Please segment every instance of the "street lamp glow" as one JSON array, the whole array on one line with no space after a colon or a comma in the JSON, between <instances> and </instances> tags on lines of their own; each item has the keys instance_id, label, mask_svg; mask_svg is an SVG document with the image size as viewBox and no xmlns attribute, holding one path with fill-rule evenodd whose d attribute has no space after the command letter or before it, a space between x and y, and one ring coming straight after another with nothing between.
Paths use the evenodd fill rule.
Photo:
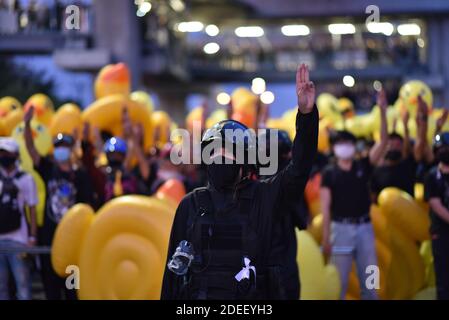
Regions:
<instances>
[{"instance_id":1,"label":"street lamp glow","mask_svg":"<svg viewBox=\"0 0 449 320\"><path fill-rule=\"evenodd\" d=\"M263 93L266 89L266 83L264 79L262 78L254 78L252 81L252 85L251 89L253 93L258 95Z\"/></svg>"},{"instance_id":2,"label":"street lamp glow","mask_svg":"<svg viewBox=\"0 0 449 320\"><path fill-rule=\"evenodd\" d=\"M191 21L189 22L182 22L177 25L177 30L181 32L198 32L202 31L204 27L203 23L202 23L198 21Z\"/></svg>"},{"instance_id":3,"label":"street lamp glow","mask_svg":"<svg viewBox=\"0 0 449 320\"><path fill-rule=\"evenodd\" d=\"M304 25L286 25L281 28L281 32L286 36L305 36L310 34L310 30L308 26Z\"/></svg>"},{"instance_id":4,"label":"street lamp glow","mask_svg":"<svg viewBox=\"0 0 449 320\"><path fill-rule=\"evenodd\" d=\"M203 50L206 54L210 54L211 55L216 53L220 50L220 46L216 43L214 42L209 42L211 43L207 43L203 48Z\"/></svg>"},{"instance_id":5,"label":"street lamp glow","mask_svg":"<svg viewBox=\"0 0 449 320\"><path fill-rule=\"evenodd\" d=\"M170 0L170 5L174 11L180 12L184 10L185 9L185 5L182 0Z\"/></svg>"},{"instance_id":6,"label":"street lamp glow","mask_svg":"<svg viewBox=\"0 0 449 320\"><path fill-rule=\"evenodd\" d=\"M274 94L270 91L265 91L265 92L261 94L260 98L262 103L266 104L268 105L273 103L275 99L275 98Z\"/></svg>"},{"instance_id":7,"label":"street lamp glow","mask_svg":"<svg viewBox=\"0 0 449 320\"><path fill-rule=\"evenodd\" d=\"M218 27L216 25L210 24L212 25L208 25L205 29L205 31L209 36L214 37L218 35L220 31Z\"/></svg>"},{"instance_id":8,"label":"street lamp glow","mask_svg":"<svg viewBox=\"0 0 449 320\"><path fill-rule=\"evenodd\" d=\"M354 77L353 77L349 75L345 75L343 78L343 84L347 87L353 87L355 85L355 81Z\"/></svg>"},{"instance_id":9,"label":"street lamp glow","mask_svg":"<svg viewBox=\"0 0 449 320\"><path fill-rule=\"evenodd\" d=\"M398 33L403 36L420 35L421 31L421 30L420 26L415 23L411 23L407 24L402 24L397 27Z\"/></svg>"},{"instance_id":10,"label":"street lamp glow","mask_svg":"<svg viewBox=\"0 0 449 320\"><path fill-rule=\"evenodd\" d=\"M243 27L239 27L235 29L235 34L239 37L261 37L264 35L264 31L262 27L258 26L247 26Z\"/></svg>"},{"instance_id":11,"label":"street lamp glow","mask_svg":"<svg viewBox=\"0 0 449 320\"><path fill-rule=\"evenodd\" d=\"M382 33L387 36L389 36L393 33L394 29L394 27L391 23L387 22L371 22L366 25L369 32L374 33Z\"/></svg>"},{"instance_id":12,"label":"street lamp glow","mask_svg":"<svg viewBox=\"0 0 449 320\"><path fill-rule=\"evenodd\" d=\"M382 84L379 80L375 80L373 83L373 88L377 91L381 91L382 89Z\"/></svg>"},{"instance_id":13,"label":"street lamp glow","mask_svg":"<svg viewBox=\"0 0 449 320\"><path fill-rule=\"evenodd\" d=\"M139 11L140 11L144 14L148 13L151 10L152 6L150 2L145 2L147 1L143 2L139 5Z\"/></svg>"},{"instance_id":14,"label":"street lamp glow","mask_svg":"<svg viewBox=\"0 0 449 320\"><path fill-rule=\"evenodd\" d=\"M335 24L330 24L328 25L328 29L330 33L335 35L348 34L354 34L356 31L356 29L354 25L349 23L339 23Z\"/></svg>"},{"instance_id":15,"label":"street lamp glow","mask_svg":"<svg viewBox=\"0 0 449 320\"><path fill-rule=\"evenodd\" d=\"M222 92L218 94L216 99L218 104L223 105L229 105L230 101L231 103L231 99L230 95L224 92Z\"/></svg>"}]
</instances>

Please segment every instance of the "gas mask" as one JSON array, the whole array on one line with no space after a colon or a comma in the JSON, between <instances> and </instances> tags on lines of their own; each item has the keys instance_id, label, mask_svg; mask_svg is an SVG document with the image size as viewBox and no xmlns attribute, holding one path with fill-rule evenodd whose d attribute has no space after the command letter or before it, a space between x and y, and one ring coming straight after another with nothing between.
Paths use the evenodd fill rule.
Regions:
<instances>
[{"instance_id":1,"label":"gas mask","mask_svg":"<svg viewBox=\"0 0 449 320\"><path fill-rule=\"evenodd\" d=\"M192 244L185 240L180 242L167 266L169 270L179 276L183 276L183 275L187 274L190 265L194 258L194 249Z\"/></svg>"}]
</instances>

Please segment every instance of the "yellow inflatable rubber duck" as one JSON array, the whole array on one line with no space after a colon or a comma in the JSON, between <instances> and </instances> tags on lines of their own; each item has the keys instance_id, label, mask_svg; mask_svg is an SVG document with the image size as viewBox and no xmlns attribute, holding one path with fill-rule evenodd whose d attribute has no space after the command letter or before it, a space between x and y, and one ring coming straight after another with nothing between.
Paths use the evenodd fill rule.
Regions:
<instances>
[{"instance_id":1,"label":"yellow inflatable rubber duck","mask_svg":"<svg viewBox=\"0 0 449 320\"><path fill-rule=\"evenodd\" d=\"M131 100L146 106L148 109L150 113L152 113L154 109L154 104L153 100L149 94L143 91L133 91L130 96Z\"/></svg>"},{"instance_id":2,"label":"yellow inflatable rubber duck","mask_svg":"<svg viewBox=\"0 0 449 320\"><path fill-rule=\"evenodd\" d=\"M345 97L340 97L342 98L338 99L338 107L339 111L346 120L355 116L354 106L353 102L349 99Z\"/></svg>"},{"instance_id":3,"label":"yellow inflatable rubber duck","mask_svg":"<svg viewBox=\"0 0 449 320\"><path fill-rule=\"evenodd\" d=\"M100 99L107 96L117 94L121 94L126 96L130 96L130 90L131 86L130 81L130 72L126 64L121 63L104 66L100 71L96 79L94 86L96 98Z\"/></svg>"},{"instance_id":4,"label":"yellow inflatable rubber duck","mask_svg":"<svg viewBox=\"0 0 449 320\"><path fill-rule=\"evenodd\" d=\"M0 136L9 136L15 127L22 121L24 113L23 114L23 109L22 105L18 100L13 97L8 96L0 99Z\"/></svg>"},{"instance_id":5,"label":"yellow inflatable rubber duck","mask_svg":"<svg viewBox=\"0 0 449 320\"><path fill-rule=\"evenodd\" d=\"M320 119L320 125L322 122L323 126L331 128L337 130L342 130L344 126L344 120L342 116L339 111L338 102L337 98L331 94L327 93L321 93L317 98L316 103L319 111Z\"/></svg>"},{"instance_id":6,"label":"yellow inflatable rubber duck","mask_svg":"<svg viewBox=\"0 0 449 320\"><path fill-rule=\"evenodd\" d=\"M430 287L434 286L432 270L431 253L428 237L429 218L426 210L414 199L404 192L394 188L386 188L379 195L379 205L371 207L370 214L376 240L375 244L380 275L380 288L378 292L380 299L411 299L416 295L426 286ZM315 240L318 245L322 241L323 219L321 212L313 218L313 220L307 231ZM355 267L350 275L347 294L347 299L360 299L360 288ZM418 245L421 241L422 245Z\"/></svg>"},{"instance_id":7,"label":"yellow inflatable rubber duck","mask_svg":"<svg viewBox=\"0 0 449 320\"><path fill-rule=\"evenodd\" d=\"M68 103L63 105L57 110L52 119L50 127L50 131L53 138L59 133L63 133L66 134L73 135L76 130L81 134L82 126L82 119L80 107L72 103Z\"/></svg>"},{"instance_id":8,"label":"yellow inflatable rubber duck","mask_svg":"<svg viewBox=\"0 0 449 320\"><path fill-rule=\"evenodd\" d=\"M154 131L154 142L157 148L161 149L170 141L171 123L171 119L167 112L163 111L156 111L151 114Z\"/></svg>"},{"instance_id":9,"label":"yellow inflatable rubber duck","mask_svg":"<svg viewBox=\"0 0 449 320\"><path fill-rule=\"evenodd\" d=\"M114 65L108 65L101 70L95 82L95 90L97 99L82 112L81 118L83 123L86 122L90 123L91 127L101 131L105 131L114 136L123 137L123 109L127 107L129 118L133 124L140 124L144 130L143 135L144 147L147 151L153 144L153 127L151 117L151 110L147 103L142 103L142 93L138 94L139 98L134 95L134 100L130 96L130 77L128 67L122 63Z\"/></svg>"},{"instance_id":10,"label":"yellow inflatable rubber duck","mask_svg":"<svg viewBox=\"0 0 449 320\"><path fill-rule=\"evenodd\" d=\"M215 124L219 122L227 119L227 113L225 109L223 108L219 108L211 113L209 117L207 118L206 123L206 128L210 128Z\"/></svg>"},{"instance_id":11,"label":"yellow inflatable rubber duck","mask_svg":"<svg viewBox=\"0 0 449 320\"><path fill-rule=\"evenodd\" d=\"M27 101L24 106L24 112L26 113L31 106L34 106L34 118L47 127L50 127L53 115L54 115L54 104L48 96L44 94L39 93L31 96Z\"/></svg>"},{"instance_id":12,"label":"yellow inflatable rubber duck","mask_svg":"<svg viewBox=\"0 0 449 320\"><path fill-rule=\"evenodd\" d=\"M45 207L46 191L44 182L39 174L34 169L32 161L25 144L24 135L24 124L22 121L13 131L12 136L17 142L19 146L20 160L22 169L32 175L34 179L37 189L39 202L36 208L37 220L38 227L43 225ZM52 140L51 135L48 129L37 121L33 119L31 122L31 126L33 139L36 149L41 156L45 156L49 154L52 148Z\"/></svg>"},{"instance_id":13,"label":"yellow inflatable rubber duck","mask_svg":"<svg viewBox=\"0 0 449 320\"><path fill-rule=\"evenodd\" d=\"M418 106L418 96L421 96L430 109L433 107L433 96L432 92L428 86L424 82L417 80L412 80L405 83L401 88L399 92L399 98L401 102L401 108L408 111L412 117L416 117Z\"/></svg>"},{"instance_id":14,"label":"yellow inflatable rubber duck","mask_svg":"<svg viewBox=\"0 0 449 320\"><path fill-rule=\"evenodd\" d=\"M168 180L153 197L130 195L116 198L108 202L96 213L88 205L78 204L71 208L64 216L57 228L53 241L51 258L54 269L61 276L67 276L66 271L67 266L74 265L79 266L80 276L80 288L77 293L79 298L85 300L102 299L106 300L125 299L159 299L165 267L170 232L176 208L186 192L182 183L176 180Z\"/></svg>"},{"instance_id":15,"label":"yellow inflatable rubber duck","mask_svg":"<svg viewBox=\"0 0 449 320\"><path fill-rule=\"evenodd\" d=\"M246 88L238 88L232 93L231 97L232 109L232 113L231 118L242 123L248 127L254 129L256 125L257 107L259 98Z\"/></svg>"}]
</instances>

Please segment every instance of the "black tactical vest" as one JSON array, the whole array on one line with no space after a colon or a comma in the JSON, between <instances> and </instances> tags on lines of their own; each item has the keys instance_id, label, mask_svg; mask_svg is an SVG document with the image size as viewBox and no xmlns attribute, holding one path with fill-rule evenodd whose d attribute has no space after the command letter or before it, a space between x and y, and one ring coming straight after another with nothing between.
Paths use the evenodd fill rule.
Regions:
<instances>
[{"instance_id":1,"label":"black tactical vest","mask_svg":"<svg viewBox=\"0 0 449 320\"><path fill-rule=\"evenodd\" d=\"M188 299L263 299L266 285L266 271L263 267L260 236L256 232L250 216L255 185L251 184L236 193L236 199L222 210L215 210L210 192L207 188L199 188L194 191L195 210L188 219L188 239L193 245L195 252L195 256L186 279L186 293ZM250 265L256 267L256 275L250 270L250 279L245 279L238 282L234 277L244 268L244 256L251 260Z\"/></svg>"}]
</instances>

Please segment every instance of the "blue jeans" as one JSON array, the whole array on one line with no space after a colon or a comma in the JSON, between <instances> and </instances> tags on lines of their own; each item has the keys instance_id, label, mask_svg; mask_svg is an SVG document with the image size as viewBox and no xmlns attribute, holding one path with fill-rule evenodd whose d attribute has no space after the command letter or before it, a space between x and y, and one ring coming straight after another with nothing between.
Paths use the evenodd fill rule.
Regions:
<instances>
[{"instance_id":1,"label":"blue jeans","mask_svg":"<svg viewBox=\"0 0 449 320\"><path fill-rule=\"evenodd\" d=\"M370 289L365 285L367 278L370 274L366 272L369 265L377 266L377 257L375 249L375 240L373 228L371 223L355 224L349 224L336 222L332 222L331 227L331 242L333 249L331 257L331 262L335 265L339 272L341 281L341 291L340 300L345 298L348 285L350 271L351 273L353 258L356 263L357 271L361 292L361 298L364 300L374 300L378 299L377 293L375 289Z\"/></svg>"},{"instance_id":2,"label":"blue jeans","mask_svg":"<svg viewBox=\"0 0 449 320\"><path fill-rule=\"evenodd\" d=\"M9 269L11 271L15 281L17 296L18 300L31 300L31 280L28 262L22 253L10 253L4 254L0 253L0 300L9 300L9 285L8 287ZM24 245L15 241L5 240L0 240L0 247L22 248Z\"/></svg>"}]
</instances>

